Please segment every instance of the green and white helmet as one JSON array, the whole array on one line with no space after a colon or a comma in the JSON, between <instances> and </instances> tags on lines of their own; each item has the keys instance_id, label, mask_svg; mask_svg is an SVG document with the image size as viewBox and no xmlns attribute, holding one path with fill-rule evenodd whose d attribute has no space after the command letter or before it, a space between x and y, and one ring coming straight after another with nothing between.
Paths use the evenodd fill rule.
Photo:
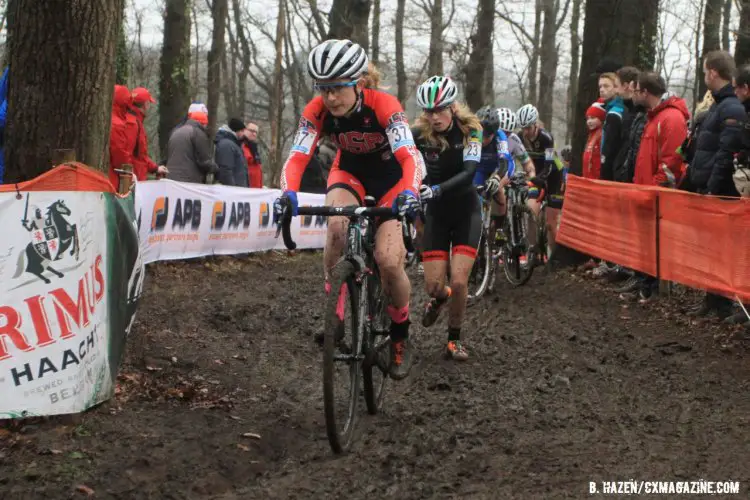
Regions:
<instances>
[{"instance_id":1,"label":"green and white helmet","mask_svg":"<svg viewBox=\"0 0 750 500\"><path fill-rule=\"evenodd\" d=\"M450 77L446 76L432 76L419 86L417 90L417 105L423 109L429 110L448 106L456 100L458 93L456 85Z\"/></svg>"}]
</instances>

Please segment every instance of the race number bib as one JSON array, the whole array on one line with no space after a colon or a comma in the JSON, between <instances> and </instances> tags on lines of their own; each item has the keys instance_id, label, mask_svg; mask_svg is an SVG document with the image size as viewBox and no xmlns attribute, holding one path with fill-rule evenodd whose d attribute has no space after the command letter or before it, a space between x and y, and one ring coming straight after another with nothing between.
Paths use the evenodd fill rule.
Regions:
<instances>
[{"instance_id":1,"label":"race number bib","mask_svg":"<svg viewBox=\"0 0 750 500\"><path fill-rule=\"evenodd\" d=\"M394 152L402 147L414 145L413 137L409 128L406 122L395 122L390 124L386 130L386 133L392 149Z\"/></svg>"},{"instance_id":2,"label":"race number bib","mask_svg":"<svg viewBox=\"0 0 750 500\"><path fill-rule=\"evenodd\" d=\"M310 154L313 145L317 136L317 132L313 129L306 127L304 128L299 128L295 136L292 148L291 147L292 152L296 152L304 154Z\"/></svg>"},{"instance_id":3,"label":"race number bib","mask_svg":"<svg viewBox=\"0 0 750 500\"><path fill-rule=\"evenodd\" d=\"M506 141L498 141L498 147L497 145L499 155L508 155L509 153L509 149L508 142Z\"/></svg>"},{"instance_id":4,"label":"race number bib","mask_svg":"<svg viewBox=\"0 0 750 500\"><path fill-rule=\"evenodd\" d=\"M553 148L546 148L545 151L545 161L554 161L555 151Z\"/></svg>"},{"instance_id":5,"label":"race number bib","mask_svg":"<svg viewBox=\"0 0 750 500\"><path fill-rule=\"evenodd\" d=\"M475 138L471 138L468 143L465 147L463 153L463 158L464 162L468 161L472 161L479 162L481 158L481 141Z\"/></svg>"}]
</instances>

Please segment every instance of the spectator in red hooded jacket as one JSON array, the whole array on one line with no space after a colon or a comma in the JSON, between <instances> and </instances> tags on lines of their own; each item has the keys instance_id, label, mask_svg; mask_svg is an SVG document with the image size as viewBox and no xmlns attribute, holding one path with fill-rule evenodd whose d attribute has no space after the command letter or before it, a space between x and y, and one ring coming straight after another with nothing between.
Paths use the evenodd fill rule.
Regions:
<instances>
[{"instance_id":1,"label":"spectator in red hooded jacket","mask_svg":"<svg viewBox=\"0 0 750 500\"><path fill-rule=\"evenodd\" d=\"M684 100L667 92L664 79L656 73L646 72L639 76L636 90L648 110L646 124L644 128L638 153L636 159L634 183L644 185L655 185L674 188L683 176L682 168L683 160L678 151L687 134L687 123L690 115Z\"/></svg>"},{"instance_id":2,"label":"spectator in red hooded jacket","mask_svg":"<svg viewBox=\"0 0 750 500\"><path fill-rule=\"evenodd\" d=\"M153 173L163 175L167 173L166 167L157 165L150 157L148 151L148 139L144 122L146 113L151 104L156 102L148 90L142 87L139 87L132 90L132 106L129 111L135 116L137 127L137 143L133 154L134 170L136 177L139 181L146 181L148 173Z\"/></svg>"},{"instance_id":3,"label":"spectator in red hooded jacket","mask_svg":"<svg viewBox=\"0 0 750 500\"><path fill-rule=\"evenodd\" d=\"M109 179L116 190L119 184L119 178L115 170L120 168L125 164L134 165L133 153L137 143L137 125L135 116L128 111L132 105L131 93L127 87L122 85L115 85L112 109L110 140L110 156Z\"/></svg>"},{"instance_id":4,"label":"spectator in red hooded jacket","mask_svg":"<svg viewBox=\"0 0 750 500\"><path fill-rule=\"evenodd\" d=\"M668 93L664 79L656 73L646 72L639 75L636 90L638 100L647 110L647 116L636 158L634 180L635 184L675 188L684 173L682 169L683 159L678 150L687 136L687 123L690 115L684 100ZM654 277L637 273L642 284L630 294L643 302L648 301L658 293L658 280Z\"/></svg>"},{"instance_id":5,"label":"spectator in red hooded jacket","mask_svg":"<svg viewBox=\"0 0 750 500\"><path fill-rule=\"evenodd\" d=\"M586 146L583 156L583 167L582 172L584 178L600 180L601 166L601 143L603 122L606 118L607 112L604 107L604 100L600 98L589 107L586 112L586 122L589 132Z\"/></svg>"},{"instance_id":6,"label":"spectator in red hooded jacket","mask_svg":"<svg viewBox=\"0 0 750 500\"><path fill-rule=\"evenodd\" d=\"M259 129L258 125L253 122L248 122L244 131L242 139L242 147L245 158L247 162L248 168L249 188L263 188L263 177L262 166L258 148L257 140Z\"/></svg>"}]
</instances>

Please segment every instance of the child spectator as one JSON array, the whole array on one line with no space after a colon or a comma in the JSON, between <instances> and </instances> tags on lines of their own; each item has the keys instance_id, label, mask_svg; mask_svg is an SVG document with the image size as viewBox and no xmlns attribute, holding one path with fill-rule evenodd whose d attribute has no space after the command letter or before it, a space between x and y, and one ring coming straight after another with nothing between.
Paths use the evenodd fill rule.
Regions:
<instances>
[{"instance_id":1,"label":"child spectator","mask_svg":"<svg viewBox=\"0 0 750 500\"><path fill-rule=\"evenodd\" d=\"M587 142L583 157L583 177L590 179L599 179L601 172L601 149L602 127L607 114L603 105L604 101L600 98L589 107L586 113L586 121L589 131Z\"/></svg>"}]
</instances>

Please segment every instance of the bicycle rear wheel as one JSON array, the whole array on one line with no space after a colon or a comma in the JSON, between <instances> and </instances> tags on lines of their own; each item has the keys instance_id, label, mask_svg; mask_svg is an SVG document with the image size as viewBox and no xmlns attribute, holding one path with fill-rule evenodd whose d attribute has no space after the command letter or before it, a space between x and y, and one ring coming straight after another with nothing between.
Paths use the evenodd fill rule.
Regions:
<instances>
[{"instance_id":1,"label":"bicycle rear wheel","mask_svg":"<svg viewBox=\"0 0 750 500\"><path fill-rule=\"evenodd\" d=\"M481 236L475 261L470 274L469 283L469 287L467 299L472 301L477 300L482 297L488 287L492 266L492 257L490 252L490 248L487 231L483 231Z\"/></svg>"},{"instance_id":2,"label":"bicycle rear wheel","mask_svg":"<svg viewBox=\"0 0 750 500\"><path fill-rule=\"evenodd\" d=\"M335 265L331 273L332 292L328 298L326 306L323 358L323 388L326 429L331 448L337 454L349 449L353 441L358 415L360 384L363 358L362 354L363 322L361 288L356 282L355 266L350 261L342 260ZM336 334L342 327L346 338L350 339L351 347L349 354L343 354L337 349ZM344 295L341 305L339 298Z\"/></svg>"},{"instance_id":3,"label":"bicycle rear wheel","mask_svg":"<svg viewBox=\"0 0 750 500\"><path fill-rule=\"evenodd\" d=\"M365 330L364 344L365 360L362 367L363 375L364 396L368 412L373 415L378 413L382 408L388 378L390 343L389 331L390 319L386 310L388 301L383 292L379 275L376 273L368 279L368 326Z\"/></svg>"},{"instance_id":4,"label":"bicycle rear wheel","mask_svg":"<svg viewBox=\"0 0 750 500\"><path fill-rule=\"evenodd\" d=\"M510 226L510 220L506 219L506 234L511 235L514 230L516 237L516 246L511 245L512 238L508 238L502 252L503 264L506 277L511 284L515 286L521 286L527 283L530 279L533 273L534 268L533 255L528 255L531 253L528 238L528 220L531 215L529 208L524 205L515 208L513 215L513 227ZM523 257L526 262L522 262Z\"/></svg>"}]
</instances>

